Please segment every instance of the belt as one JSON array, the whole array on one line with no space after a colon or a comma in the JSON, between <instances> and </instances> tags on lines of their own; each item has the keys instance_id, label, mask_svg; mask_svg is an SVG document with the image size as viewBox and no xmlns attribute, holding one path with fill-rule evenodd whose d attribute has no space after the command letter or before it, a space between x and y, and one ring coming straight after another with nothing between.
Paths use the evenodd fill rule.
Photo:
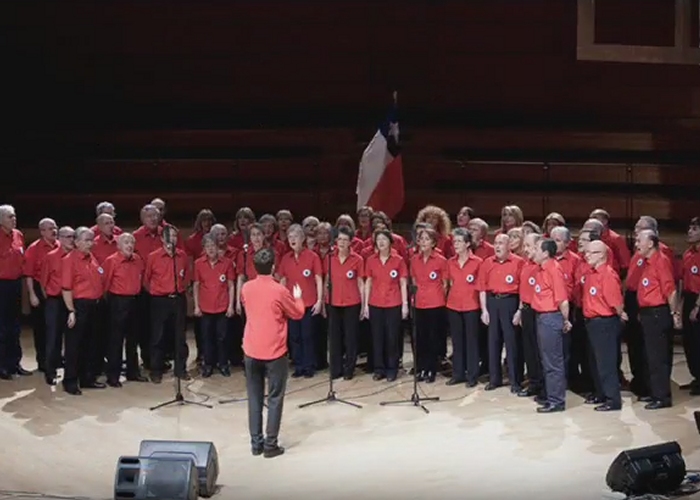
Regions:
<instances>
[{"instance_id":1,"label":"belt","mask_svg":"<svg viewBox=\"0 0 700 500\"><path fill-rule=\"evenodd\" d=\"M666 305L652 306L644 307L640 307L640 313L651 313L659 311L669 310L669 308L668 304L664 304Z\"/></svg>"},{"instance_id":2,"label":"belt","mask_svg":"<svg viewBox=\"0 0 700 500\"><path fill-rule=\"evenodd\" d=\"M560 311L558 310L553 310L551 311L536 311L536 313L541 315L548 314L553 314L560 313Z\"/></svg>"},{"instance_id":3,"label":"belt","mask_svg":"<svg viewBox=\"0 0 700 500\"><path fill-rule=\"evenodd\" d=\"M518 296L518 294L512 293L490 293L490 297L497 299L513 298Z\"/></svg>"},{"instance_id":4,"label":"belt","mask_svg":"<svg viewBox=\"0 0 700 500\"><path fill-rule=\"evenodd\" d=\"M158 298L167 298L171 299L180 297L184 294L180 293L172 293L174 294L160 295L153 295L153 297Z\"/></svg>"},{"instance_id":5,"label":"belt","mask_svg":"<svg viewBox=\"0 0 700 500\"><path fill-rule=\"evenodd\" d=\"M585 318L585 321L589 321L603 319L609 319L618 317L615 315L609 315L611 316L599 316L587 318Z\"/></svg>"}]
</instances>

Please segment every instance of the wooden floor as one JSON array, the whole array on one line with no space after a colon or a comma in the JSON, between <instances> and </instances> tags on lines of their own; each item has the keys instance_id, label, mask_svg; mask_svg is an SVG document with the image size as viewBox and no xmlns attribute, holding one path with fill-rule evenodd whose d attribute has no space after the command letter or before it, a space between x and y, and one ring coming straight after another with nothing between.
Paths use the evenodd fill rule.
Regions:
<instances>
[{"instance_id":1,"label":"wooden floor","mask_svg":"<svg viewBox=\"0 0 700 500\"><path fill-rule=\"evenodd\" d=\"M486 393L481 385L474 389L444 386L444 379L422 387L426 394L441 396L441 402L429 404L430 414L413 407L383 407L378 402L411 397L411 377L403 376L397 383L373 382L368 374L336 384L339 396L365 405L361 410L337 403L299 409L297 405L326 395L325 373L311 380L289 380L281 440L288 450L284 456L271 460L250 456L245 402L219 405L220 398L244 397L243 378L239 371L229 380L217 375L205 381L196 378L186 387L185 396L195 401L211 403L215 408L171 407L152 412L148 408L174 395L170 377L160 387L147 383L128 383L121 389L86 391L82 397L67 396L61 389L47 387L38 374L10 382L0 381L0 498L37 498L15 492L39 493L96 499L112 498L114 474L118 456L137 454L141 439L209 440L214 442L221 458L220 493L214 498L281 499L308 497L343 499L443 498L478 498L598 499L606 489L604 477L611 462L621 450L673 440L681 443L688 469L700 469L700 438L693 419L693 410L700 409L700 400L674 387L674 407L651 413L625 393L623 411L609 414L596 413L577 396L569 393L566 413L537 415L533 401L512 396L506 388ZM680 384L690 380L685 361L677 347L674 369L674 380ZM25 366L33 369L29 335L24 334Z\"/></svg>"}]
</instances>

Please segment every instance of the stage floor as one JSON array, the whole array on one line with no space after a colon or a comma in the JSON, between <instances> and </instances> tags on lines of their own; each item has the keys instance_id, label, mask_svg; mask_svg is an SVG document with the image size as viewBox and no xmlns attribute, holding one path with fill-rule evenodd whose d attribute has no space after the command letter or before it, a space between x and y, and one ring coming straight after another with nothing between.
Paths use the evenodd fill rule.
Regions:
<instances>
[{"instance_id":1,"label":"stage floor","mask_svg":"<svg viewBox=\"0 0 700 500\"><path fill-rule=\"evenodd\" d=\"M174 387L169 376L160 387L147 383L128 383L121 389L86 391L82 397L69 397L60 389L47 387L39 373L10 382L0 381L0 500L16 491L91 498L112 498L114 474L118 456L137 454L141 439L202 440L214 442L220 455L219 498L273 499L314 498L354 499L435 498L449 499L474 498L597 499L606 491L605 475L612 460L621 450L673 440L680 441L688 469L700 469L700 439L691 412L700 408L700 400L674 387L674 407L650 413L626 393L622 412L596 413L577 396L569 393L567 412L549 415L536 414L534 401L513 397L506 388L486 393L481 385L473 389L446 387L444 378L431 385L421 385L426 394L440 396L442 401L428 404L430 415L411 407L381 407L378 402L411 397L411 377L404 376L395 384L373 382L368 374L336 384L339 396L363 404L362 410L335 403L299 409L297 404L325 396L327 389L326 372L310 380L289 380L281 440L288 453L272 460L250 455L245 401L219 406L220 398L244 397L243 376L238 370L230 380L219 376L190 383L184 395L196 401L213 403L214 408L172 407L150 412L148 407L172 397ZM685 361L677 347L673 377L678 384L690 381ZM24 334L25 368L34 368L29 336Z\"/></svg>"}]
</instances>

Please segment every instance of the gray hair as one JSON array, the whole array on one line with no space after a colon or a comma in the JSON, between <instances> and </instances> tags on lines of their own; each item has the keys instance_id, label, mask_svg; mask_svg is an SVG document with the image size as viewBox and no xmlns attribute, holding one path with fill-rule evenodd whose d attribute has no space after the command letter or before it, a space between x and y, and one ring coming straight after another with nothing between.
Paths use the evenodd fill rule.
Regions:
<instances>
[{"instance_id":1,"label":"gray hair","mask_svg":"<svg viewBox=\"0 0 700 500\"><path fill-rule=\"evenodd\" d=\"M79 226L75 231L75 238L76 240L80 240L85 239L84 236L90 236L94 237L94 232L89 228L85 226Z\"/></svg>"},{"instance_id":2,"label":"gray hair","mask_svg":"<svg viewBox=\"0 0 700 500\"><path fill-rule=\"evenodd\" d=\"M561 234L563 240L567 243L571 241L571 234L568 228L564 226L555 226L550 232L550 236L553 237L557 234Z\"/></svg>"},{"instance_id":3,"label":"gray hair","mask_svg":"<svg viewBox=\"0 0 700 500\"><path fill-rule=\"evenodd\" d=\"M484 220L480 218L474 218L472 219L471 219L468 225L473 225L477 226L481 229L483 234L484 234L488 233L489 227L488 223Z\"/></svg>"},{"instance_id":4,"label":"gray hair","mask_svg":"<svg viewBox=\"0 0 700 500\"><path fill-rule=\"evenodd\" d=\"M304 227L311 223L315 222L317 226L320 224L320 220L317 217L313 216L308 216L302 220L302 226Z\"/></svg>"},{"instance_id":5,"label":"gray hair","mask_svg":"<svg viewBox=\"0 0 700 500\"><path fill-rule=\"evenodd\" d=\"M211 231L209 233L205 234L202 238L202 247L204 247L207 243L211 243L215 245L217 244L216 238L214 234L213 235Z\"/></svg>"},{"instance_id":6,"label":"gray hair","mask_svg":"<svg viewBox=\"0 0 700 500\"><path fill-rule=\"evenodd\" d=\"M67 237L75 234L75 230L70 226L62 226L58 231L58 236L61 237Z\"/></svg>"},{"instance_id":7,"label":"gray hair","mask_svg":"<svg viewBox=\"0 0 700 500\"><path fill-rule=\"evenodd\" d=\"M2 204L4 205L0 205L0 217L11 216L16 214L15 210L13 206L8 204Z\"/></svg>"},{"instance_id":8,"label":"gray hair","mask_svg":"<svg viewBox=\"0 0 700 500\"><path fill-rule=\"evenodd\" d=\"M54 226L55 228L56 224L57 223L53 220L55 219L47 218L42 218L39 222L38 226L39 230L48 225Z\"/></svg>"},{"instance_id":9,"label":"gray hair","mask_svg":"<svg viewBox=\"0 0 700 500\"><path fill-rule=\"evenodd\" d=\"M112 203L107 201L103 201L103 202L98 203L96 207L96 215L99 216L106 213L111 211L114 212L116 211L115 207Z\"/></svg>"},{"instance_id":10,"label":"gray hair","mask_svg":"<svg viewBox=\"0 0 700 500\"><path fill-rule=\"evenodd\" d=\"M303 238L305 234L303 229L301 225L297 224L293 224L288 228L287 232L287 236L289 236L295 234Z\"/></svg>"},{"instance_id":11,"label":"gray hair","mask_svg":"<svg viewBox=\"0 0 700 500\"><path fill-rule=\"evenodd\" d=\"M643 225L644 229L648 229L658 234L658 222L654 217L646 215L641 215L637 223Z\"/></svg>"},{"instance_id":12,"label":"gray hair","mask_svg":"<svg viewBox=\"0 0 700 500\"><path fill-rule=\"evenodd\" d=\"M224 224L217 223L217 224L212 225L209 234L213 236L221 232L221 233L228 234L228 230Z\"/></svg>"},{"instance_id":13,"label":"gray hair","mask_svg":"<svg viewBox=\"0 0 700 500\"><path fill-rule=\"evenodd\" d=\"M585 222L583 226L583 230L595 231L602 235L605 227L601 221L595 218L590 218Z\"/></svg>"},{"instance_id":14,"label":"gray hair","mask_svg":"<svg viewBox=\"0 0 700 500\"><path fill-rule=\"evenodd\" d=\"M107 220L110 219L114 220L114 217L110 214L106 213L102 213L97 216L96 221L98 224Z\"/></svg>"},{"instance_id":15,"label":"gray hair","mask_svg":"<svg viewBox=\"0 0 700 500\"><path fill-rule=\"evenodd\" d=\"M117 237L117 243L120 245L124 244L128 241L134 241L135 243L135 237L130 233L126 232L121 234Z\"/></svg>"}]
</instances>

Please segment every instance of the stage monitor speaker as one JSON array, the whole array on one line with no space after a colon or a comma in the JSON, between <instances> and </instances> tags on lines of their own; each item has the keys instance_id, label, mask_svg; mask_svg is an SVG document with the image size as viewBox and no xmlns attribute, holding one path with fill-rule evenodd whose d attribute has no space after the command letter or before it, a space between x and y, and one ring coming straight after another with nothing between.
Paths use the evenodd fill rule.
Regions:
<instances>
[{"instance_id":1,"label":"stage monitor speaker","mask_svg":"<svg viewBox=\"0 0 700 500\"><path fill-rule=\"evenodd\" d=\"M190 457L194 462L198 472L199 484L199 495L203 497L209 497L215 494L219 471L218 454L213 442L166 441L150 440L143 440L140 445L139 456L144 457L181 457L185 456Z\"/></svg>"},{"instance_id":2,"label":"stage monitor speaker","mask_svg":"<svg viewBox=\"0 0 700 500\"><path fill-rule=\"evenodd\" d=\"M198 476L194 461L189 457L182 456L178 457L160 457L156 458L140 457L119 457L115 479L114 500L196 500L198 496Z\"/></svg>"},{"instance_id":3,"label":"stage monitor speaker","mask_svg":"<svg viewBox=\"0 0 700 500\"><path fill-rule=\"evenodd\" d=\"M668 494L678 489L686 476L686 467L679 444L674 441L646 447L629 450L620 453L610 466L606 478L607 485L611 490L629 495L658 494Z\"/></svg>"}]
</instances>

